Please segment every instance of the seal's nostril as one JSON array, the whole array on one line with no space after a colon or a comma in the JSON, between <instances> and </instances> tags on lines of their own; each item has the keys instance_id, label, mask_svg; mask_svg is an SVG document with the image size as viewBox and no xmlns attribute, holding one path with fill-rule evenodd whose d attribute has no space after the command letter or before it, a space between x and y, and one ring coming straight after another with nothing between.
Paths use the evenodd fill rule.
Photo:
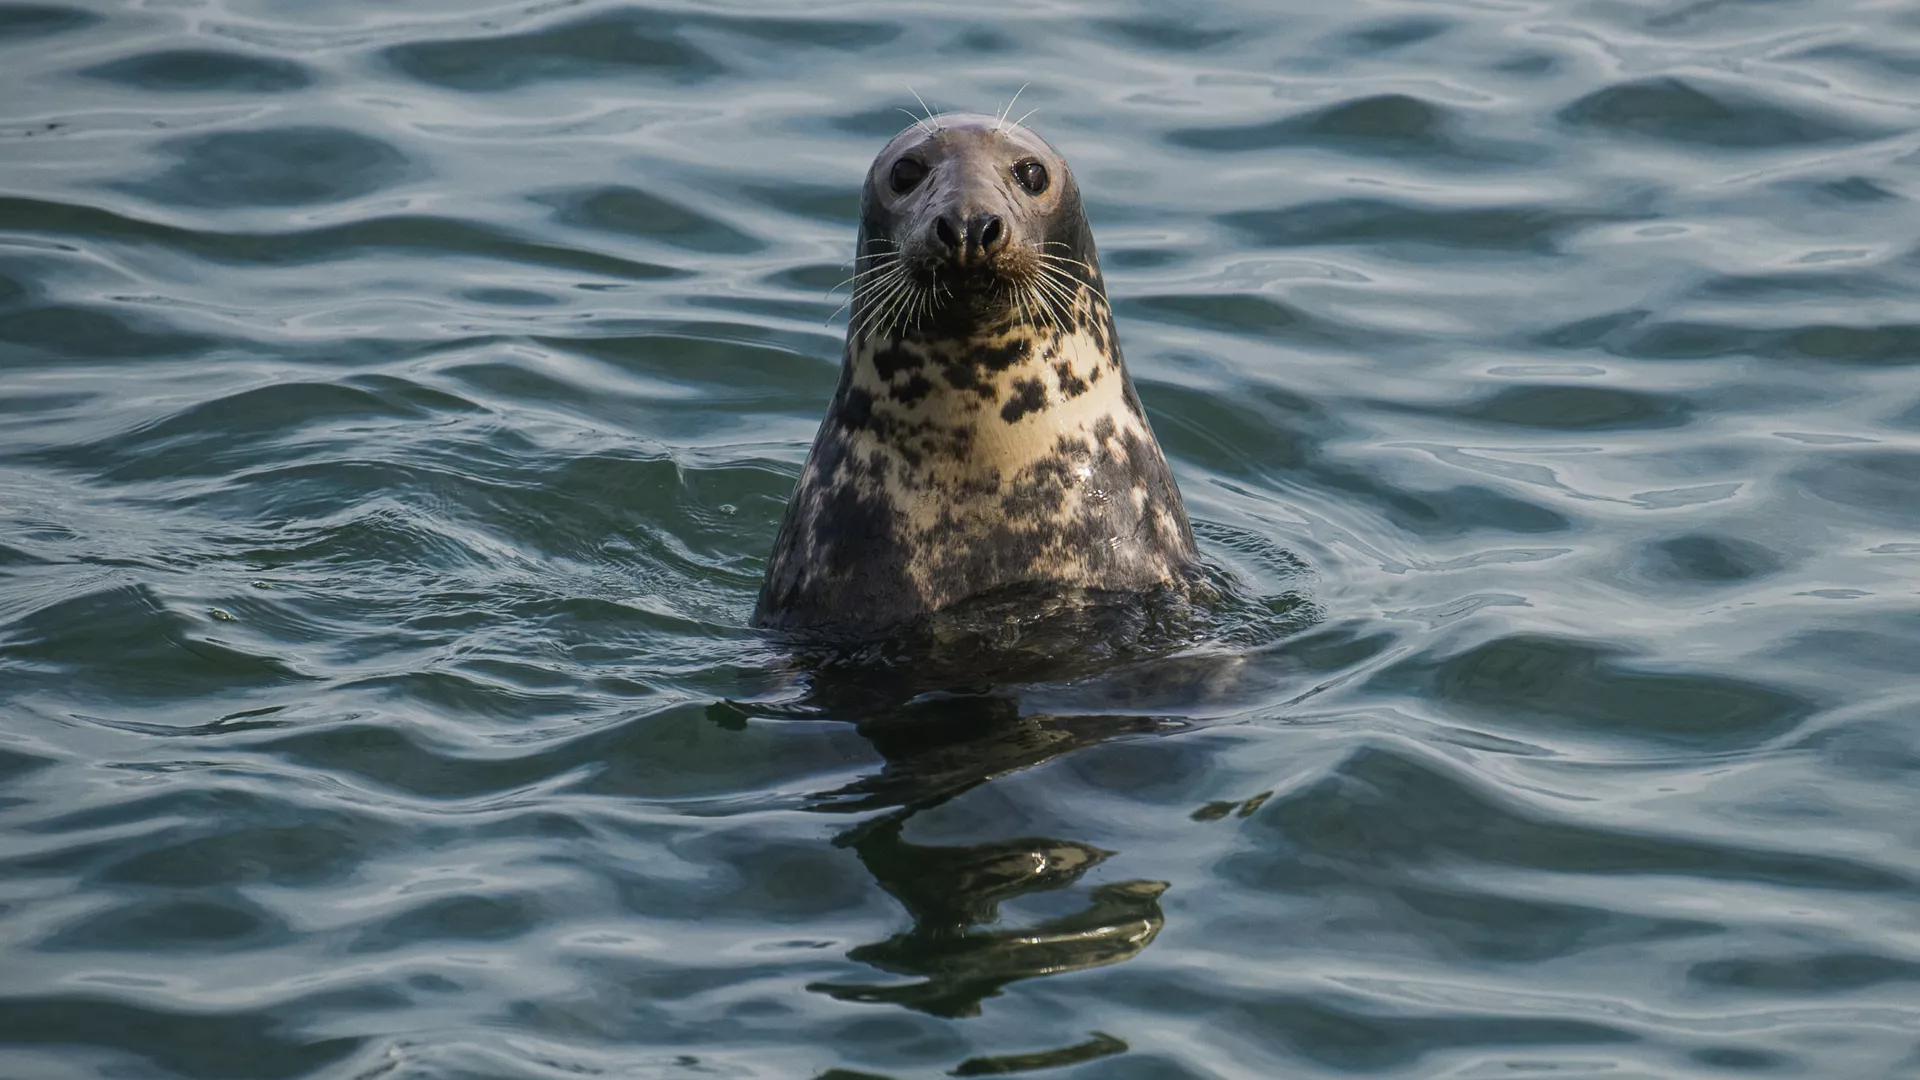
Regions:
<instances>
[{"instance_id":1,"label":"seal's nostril","mask_svg":"<svg viewBox=\"0 0 1920 1080\"><path fill-rule=\"evenodd\" d=\"M985 215L979 230L979 243L982 249L989 252L993 251L998 245L1004 234L1002 219L996 215Z\"/></svg>"},{"instance_id":2,"label":"seal's nostril","mask_svg":"<svg viewBox=\"0 0 1920 1080\"><path fill-rule=\"evenodd\" d=\"M935 230L938 240L951 251L958 251L962 245L960 237L949 218L945 215L936 219Z\"/></svg>"}]
</instances>

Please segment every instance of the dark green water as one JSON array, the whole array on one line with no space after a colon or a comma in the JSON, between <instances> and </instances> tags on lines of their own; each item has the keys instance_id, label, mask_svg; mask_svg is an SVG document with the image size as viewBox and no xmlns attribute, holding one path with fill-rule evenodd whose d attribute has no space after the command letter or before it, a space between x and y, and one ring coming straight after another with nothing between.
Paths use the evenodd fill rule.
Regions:
<instances>
[{"instance_id":1,"label":"dark green water","mask_svg":"<svg viewBox=\"0 0 1920 1080\"><path fill-rule=\"evenodd\" d=\"M0 8L0 1078L905 1078L1035 1071L1078 1078L1920 1076L1920 34L1920 7L1833 1L1160 5L413 4L220 1ZM804 674L745 625L778 515L837 374L840 295L862 173L911 103L907 82L941 108L1017 108L1072 161L1088 198L1130 362L1212 564L1245 594L1234 623L1177 656L900 703L850 672Z\"/></svg>"}]
</instances>

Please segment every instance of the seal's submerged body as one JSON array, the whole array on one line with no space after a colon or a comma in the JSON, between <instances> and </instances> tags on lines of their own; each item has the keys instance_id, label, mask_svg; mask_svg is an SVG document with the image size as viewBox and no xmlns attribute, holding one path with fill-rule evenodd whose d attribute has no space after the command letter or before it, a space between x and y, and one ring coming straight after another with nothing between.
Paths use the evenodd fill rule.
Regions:
<instances>
[{"instance_id":1,"label":"seal's submerged body","mask_svg":"<svg viewBox=\"0 0 1920 1080\"><path fill-rule=\"evenodd\" d=\"M841 378L779 530L753 621L759 626L851 636L872 635L991 589L1024 583L1135 592L1182 582L1195 563L1194 543L1181 498L1123 364L1090 231L1072 175L1052 148L1022 127L984 116L944 116L902 131L875 160L864 187L852 311Z\"/></svg>"}]
</instances>

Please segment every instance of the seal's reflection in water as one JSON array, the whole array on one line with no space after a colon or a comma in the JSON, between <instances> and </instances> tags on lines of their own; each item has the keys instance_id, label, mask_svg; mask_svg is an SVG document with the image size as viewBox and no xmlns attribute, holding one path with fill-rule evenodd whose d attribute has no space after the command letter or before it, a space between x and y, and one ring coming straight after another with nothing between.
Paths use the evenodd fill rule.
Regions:
<instances>
[{"instance_id":1,"label":"seal's reflection in water","mask_svg":"<svg viewBox=\"0 0 1920 1080\"><path fill-rule=\"evenodd\" d=\"M915 844L903 836L910 817L996 777L1119 735L1158 730L1163 725L1141 718L1022 716L1013 697L940 698L908 704L895 716L861 723L860 728L887 759L881 772L821 797L817 809L850 812L892 805L895 809L840 833L835 844L853 849L881 887L900 902L913 922L910 928L881 942L855 947L850 958L917 982L885 984L817 983L810 988L843 1000L893 1003L948 1017L976 1016L984 1000L1015 980L1121 962L1148 946L1163 924L1158 900L1167 883L1135 880L1092 888L1084 909L1034 925L1001 927L1000 904L1021 895L1070 887L1114 853L1069 838L1025 837L958 846Z\"/></svg>"},{"instance_id":2,"label":"seal's reflection in water","mask_svg":"<svg viewBox=\"0 0 1920 1080\"><path fill-rule=\"evenodd\" d=\"M1075 839L1031 836L952 846L913 843L905 835L911 818L994 779L1112 739L1171 733L1191 726L1125 707L1145 701L1176 716L1191 699L1212 696L1224 672L1238 667L1241 654L1223 650L1198 654L1184 647L1217 636L1218 620L1198 618L1188 594L1097 596L1024 590L991 593L875 647L810 655L804 713L850 720L885 760L880 771L814 797L812 808L825 813L879 813L837 835L835 844L851 849L912 920L909 929L851 950L848 957L909 981L821 982L809 988L841 1000L895 1004L946 1017L977 1016L983 1001L1014 981L1122 962L1149 946L1163 925L1163 881L1123 880L1094 885L1071 913L1025 925L1005 925L1001 905L1028 894L1072 888L1115 853ZM1022 713L1023 686L1079 684L1096 678L1105 714ZM1125 1048L1105 1035L1060 1053L1099 1056Z\"/></svg>"}]
</instances>

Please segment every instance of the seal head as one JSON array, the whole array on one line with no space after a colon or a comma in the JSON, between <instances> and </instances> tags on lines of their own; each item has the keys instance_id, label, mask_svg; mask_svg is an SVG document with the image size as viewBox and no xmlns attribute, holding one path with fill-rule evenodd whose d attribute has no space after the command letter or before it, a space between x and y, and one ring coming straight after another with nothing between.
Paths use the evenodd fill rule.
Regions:
<instances>
[{"instance_id":1,"label":"seal head","mask_svg":"<svg viewBox=\"0 0 1920 1080\"><path fill-rule=\"evenodd\" d=\"M755 625L849 637L870 636L989 590L1026 583L1129 593L1182 584L1196 564L1195 545L1180 496L1123 364L1092 238L1072 172L1052 147L1025 128L989 116L945 115L903 130L876 158L865 180L849 330L841 377L780 528L754 616Z\"/></svg>"}]
</instances>

